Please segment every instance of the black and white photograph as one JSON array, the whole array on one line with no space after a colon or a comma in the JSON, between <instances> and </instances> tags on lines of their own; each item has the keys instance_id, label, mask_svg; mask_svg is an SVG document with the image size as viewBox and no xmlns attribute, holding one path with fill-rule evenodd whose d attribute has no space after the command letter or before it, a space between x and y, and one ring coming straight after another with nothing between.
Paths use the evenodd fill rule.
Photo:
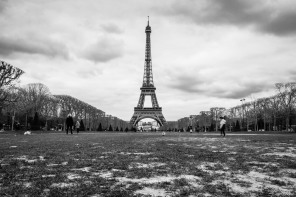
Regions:
<instances>
[{"instance_id":1,"label":"black and white photograph","mask_svg":"<svg viewBox=\"0 0 296 197\"><path fill-rule=\"evenodd\" d=\"M296 2L292 0L87 0L0 0L0 197L63 197L67 196L98 197L181 197L296 197Z\"/></svg>"}]
</instances>

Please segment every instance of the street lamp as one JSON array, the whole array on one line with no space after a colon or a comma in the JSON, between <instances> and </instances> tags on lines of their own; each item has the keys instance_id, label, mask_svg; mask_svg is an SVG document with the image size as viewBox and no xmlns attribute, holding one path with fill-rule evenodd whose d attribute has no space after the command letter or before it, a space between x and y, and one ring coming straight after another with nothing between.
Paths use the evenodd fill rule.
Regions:
<instances>
[{"instance_id":1,"label":"street lamp","mask_svg":"<svg viewBox=\"0 0 296 197\"><path fill-rule=\"evenodd\" d=\"M242 112L243 112L242 127L243 128L243 123L244 123L244 113L246 113L244 112L244 101L245 101L245 98L240 99L241 102L242 102ZM247 124L248 125L248 124ZM248 127L248 126L247 127ZM247 129L248 130L248 129Z\"/></svg>"}]
</instances>

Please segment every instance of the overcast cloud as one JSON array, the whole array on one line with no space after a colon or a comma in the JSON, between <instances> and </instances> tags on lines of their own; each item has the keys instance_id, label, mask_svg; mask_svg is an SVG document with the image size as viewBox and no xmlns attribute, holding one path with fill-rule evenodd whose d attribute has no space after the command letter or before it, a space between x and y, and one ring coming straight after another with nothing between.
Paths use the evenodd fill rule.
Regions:
<instances>
[{"instance_id":1,"label":"overcast cloud","mask_svg":"<svg viewBox=\"0 0 296 197\"><path fill-rule=\"evenodd\" d=\"M67 58L68 56L68 49L62 43L53 41L44 37L45 38L36 38L34 34L26 36L24 34L23 36L18 38L14 37L8 37L10 36L4 37L0 37L0 54L7 56L17 53L38 54L45 55L50 57L59 56Z\"/></svg>"},{"instance_id":2,"label":"overcast cloud","mask_svg":"<svg viewBox=\"0 0 296 197\"><path fill-rule=\"evenodd\" d=\"M202 1L189 0L187 1L176 1L164 11L160 8L158 13L165 13L169 15L181 17L181 20L189 20L193 21L198 25L229 25L254 28L260 31L280 36L291 35L295 35L296 31L296 18L295 5L292 1L286 0L281 1L275 0L268 1L244 0L212 0Z\"/></svg>"},{"instance_id":3,"label":"overcast cloud","mask_svg":"<svg viewBox=\"0 0 296 197\"><path fill-rule=\"evenodd\" d=\"M129 121L139 98L144 69L145 47L145 30L148 14L150 17L153 73L158 101L167 120L174 120L215 107L232 107L240 104L240 99L244 97L248 101L265 96L274 95L274 83L296 81L295 63L296 19L296 2L289 0L268 0L264 1L248 0L170 0L166 1L148 0L68 0L52 1L40 0L12 1L1 0L0 5L0 59L24 70L25 74L21 78L21 86L30 83L42 83L48 86L53 94L67 94L86 102L112 115Z\"/></svg>"},{"instance_id":4,"label":"overcast cloud","mask_svg":"<svg viewBox=\"0 0 296 197\"><path fill-rule=\"evenodd\" d=\"M113 59L117 58L121 56L123 51L122 50L123 42L116 40L112 38L104 37L105 38L100 38L97 42L92 45L91 45L83 51L84 57L95 62L107 62Z\"/></svg>"}]
</instances>

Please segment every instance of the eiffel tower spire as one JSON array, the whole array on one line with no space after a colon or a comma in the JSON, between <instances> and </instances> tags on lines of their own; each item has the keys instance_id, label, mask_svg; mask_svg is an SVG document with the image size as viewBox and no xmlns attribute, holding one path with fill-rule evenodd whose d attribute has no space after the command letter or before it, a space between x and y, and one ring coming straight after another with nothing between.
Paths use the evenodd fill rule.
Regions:
<instances>
[{"instance_id":1,"label":"eiffel tower spire","mask_svg":"<svg viewBox=\"0 0 296 197\"><path fill-rule=\"evenodd\" d=\"M156 89L153 82L152 64L151 51L151 39L150 41L151 28L149 24L149 15L148 17L148 23L145 30L146 36L145 60L144 70L143 83L141 89L140 87L141 92L137 107L134 108L134 113L131 119L130 123L134 126L136 126L139 121L145 118L151 118L157 121L160 126L162 126L166 121L162 113L162 109L159 105L156 96L155 91ZM151 96L152 108L144 108L145 96Z\"/></svg>"},{"instance_id":2,"label":"eiffel tower spire","mask_svg":"<svg viewBox=\"0 0 296 197\"><path fill-rule=\"evenodd\" d=\"M148 24L145 30L146 36L146 40L145 57L145 63L144 70L143 85L141 86L146 87L154 87L153 78L152 70L151 53L151 40L150 42L151 27L149 25L149 15L148 17Z\"/></svg>"}]
</instances>

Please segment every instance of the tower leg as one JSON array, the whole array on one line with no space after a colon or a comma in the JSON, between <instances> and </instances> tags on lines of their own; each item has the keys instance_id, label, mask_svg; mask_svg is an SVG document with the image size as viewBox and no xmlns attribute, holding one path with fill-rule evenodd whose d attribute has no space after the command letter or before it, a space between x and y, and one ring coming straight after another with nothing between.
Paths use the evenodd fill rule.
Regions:
<instances>
[{"instance_id":1,"label":"tower leg","mask_svg":"<svg viewBox=\"0 0 296 197\"><path fill-rule=\"evenodd\" d=\"M154 107L159 107L156 96L156 94L154 93L151 94L151 100L153 108Z\"/></svg>"},{"instance_id":2,"label":"tower leg","mask_svg":"<svg viewBox=\"0 0 296 197\"><path fill-rule=\"evenodd\" d=\"M144 106L145 99L145 95L141 93L137 107L143 108Z\"/></svg>"}]
</instances>

